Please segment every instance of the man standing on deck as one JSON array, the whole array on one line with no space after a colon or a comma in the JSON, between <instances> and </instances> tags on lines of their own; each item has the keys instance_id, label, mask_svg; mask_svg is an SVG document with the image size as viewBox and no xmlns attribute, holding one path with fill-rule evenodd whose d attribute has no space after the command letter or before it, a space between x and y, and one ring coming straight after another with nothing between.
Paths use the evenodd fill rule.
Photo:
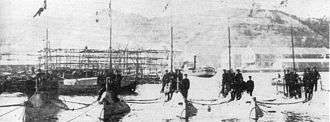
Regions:
<instances>
[{"instance_id":1,"label":"man standing on deck","mask_svg":"<svg viewBox=\"0 0 330 122\"><path fill-rule=\"evenodd\" d=\"M170 101L172 99L173 93L177 91L178 90L177 87L177 83L175 79L175 74L176 73L172 72L170 74L170 82L169 80L170 84L169 99Z\"/></svg>"},{"instance_id":2,"label":"man standing on deck","mask_svg":"<svg viewBox=\"0 0 330 122\"><path fill-rule=\"evenodd\" d=\"M190 82L188 78L187 79L187 74L184 74L184 79L182 79L182 82L181 80L179 87L180 85L179 89L180 87L180 91L183 96L186 102L188 94L188 91L190 87Z\"/></svg>"},{"instance_id":3,"label":"man standing on deck","mask_svg":"<svg viewBox=\"0 0 330 122\"><path fill-rule=\"evenodd\" d=\"M222 83L221 88L222 86L221 93L225 98L227 96L228 92L227 91L229 90L228 87L229 89L228 85L229 87L228 82L228 75L227 70L223 69L222 79Z\"/></svg>"},{"instance_id":4,"label":"man standing on deck","mask_svg":"<svg viewBox=\"0 0 330 122\"><path fill-rule=\"evenodd\" d=\"M249 79L246 83L246 88L247 92L251 97L252 95L252 93L254 89L254 81L252 80L252 76L248 76Z\"/></svg>"},{"instance_id":5,"label":"man standing on deck","mask_svg":"<svg viewBox=\"0 0 330 122\"><path fill-rule=\"evenodd\" d=\"M183 79L183 73L182 75L181 70L178 69L177 72L178 70L177 76L179 81L182 81Z\"/></svg>"},{"instance_id":6,"label":"man standing on deck","mask_svg":"<svg viewBox=\"0 0 330 122\"><path fill-rule=\"evenodd\" d=\"M311 78L313 85L314 88L315 86L315 91L317 91L318 78L319 79L320 79L320 75L316 68L317 67L313 67L313 71L311 73L311 77L313 78Z\"/></svg>"},{"instance_id":7,"label":"man standing on deck","mask_svg":"<svg viewBox=\"0 0 330 122\"><path fill-rule=\"evenodd\" d=\"M311 100L313 93L313 83L311 81L311 72L309 68L306 68L303 75L303 81L305 93L305 99L306 101Z\"/></svg>"},{"instance_id":8,"label":"man standing on deck","mask_svg":"<svg viewBox=\"0 0 330 122\"><path fill-rule=\"evenodd\" d=\"M170 73L169 75L168 70L165 70L165 73L163 77L162 78L162 84L161 93L165 92L164 91L164 88L167 83L169 83L170 79Z\"/></svg>"},{"instance_id":9,"label":"man standing on deck","mask_svg":"<svg viewBox=\"0 0 330 122\"><path fill-rule=\"evenodd\" d=\"M299 94L297 90L299 88L297 87L298 81L298 77L299 77L294 70L290 72L289 75L289 84L288 82L289 86L289 94L290 98L295 97L295 98L299 97Z\"/></svg>"},{"instance_id":10,"label":"man standing on deck","mask_svg":"<svg viewBox=\"0 0 330 122\"><path fill-rule=\"evenodd\" d=\"M296 97L301 98L301 82L300 84L301 79L300 79L298 74L297 74L295 70L294 71L294 78L293 76L294 80L294 84L295 98L298 98Z\"/></svg>"},{"instance_id":11,"label":"man standing on deck","mask_svg":"<svg viewBox=\"0 0 330 122\"><path fill-rule=\"evenodd\" d=\"M235 76L235 83L236 81L235 85L236 84L235 88L236 90L235 89L236 93L236 99L239 100L241 99L243 90L243 77L239 69L236 70L237 72Z\"/></svg>"},{"instance_id":12,"label":"man standing on deck","mask_svg":"<svg viewBox=\"0 0 330 122\"><path fill-rule=\"evenodd\" d=\"M235 88L236 90L236 85L234 79L235 81L235 74L232 70L231 68L228 73L228 81L230 85L230 90L228 91L231 91L231 97L230 101L231 101L235 99L236 92Z\"/></svg>"}]
</instances>

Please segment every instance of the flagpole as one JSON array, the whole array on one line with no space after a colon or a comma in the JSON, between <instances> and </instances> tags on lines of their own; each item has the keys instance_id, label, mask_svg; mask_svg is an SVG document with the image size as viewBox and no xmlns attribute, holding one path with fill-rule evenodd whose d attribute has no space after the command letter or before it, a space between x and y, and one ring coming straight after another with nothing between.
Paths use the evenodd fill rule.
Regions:
<instances>
[{"instance_id":1,"label":"flagpole","mask_svg":"<svg viewBox=\"0 0 330 122\"><path fill-rule=\"evenodd\" d=\"M228 19L228 52L229 52L228 56L229 64L228 62L229 66L229 71L231 68L231 41L230 30L229 17Z\"/></svg>"}]
</instances>

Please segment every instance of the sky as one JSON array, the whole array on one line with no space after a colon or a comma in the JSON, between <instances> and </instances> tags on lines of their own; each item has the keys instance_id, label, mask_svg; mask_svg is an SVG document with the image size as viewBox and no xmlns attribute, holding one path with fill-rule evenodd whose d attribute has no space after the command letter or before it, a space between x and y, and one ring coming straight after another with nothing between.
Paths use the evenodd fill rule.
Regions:
<instances>
[{"instance_id":1,"label":"sky","mask_svg":"<svg viewBox=\"0 0 330 122\"><path fill-rule=\"evenodd\" d=\"M105 48L108 46L96 41L90 42L94 38L84 31L90 27L97 26L90 23L95 21L95 12L105 10L108 8L109 0L47 0L47 10L37 19L32 18L33 14L41 7L43 6L43 0L0 0L0 39L11 45L9 48L18 52L35 52L44 46L41 39L46 35L42 34L46 30L35 29L47 25L47 21L52 21L56 26L48 28L50 32L49 37L57 47L69 48L70 47L77 47L81 48L85 45L90 45L94 48ZM206 11L229 7L230 8L250 8L252 7L264 9L276 9L305 18L309 17L316 18L320 18L325 17L330 18L330 0L288 0L286 4L280 5L281 0L112 0L112 8L123 13L132 13L151 18L153 17L168 16L168 12L164 12L164 7L170 2L168 10L175 11L174 14L195 14L202 13ZM59 28L64 28L65 31L59 32L53 31ZM105 40L109 37L105 36L101 38ZM256 5L252 6L253 2Z\"/></svg>"}]
</instances>

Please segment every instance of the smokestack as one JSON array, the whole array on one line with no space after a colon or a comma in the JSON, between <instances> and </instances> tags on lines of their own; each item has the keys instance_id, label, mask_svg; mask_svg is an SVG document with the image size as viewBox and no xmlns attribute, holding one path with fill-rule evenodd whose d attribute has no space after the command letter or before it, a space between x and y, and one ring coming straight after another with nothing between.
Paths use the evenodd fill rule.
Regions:
<instances>
[{"instance_id":1,"label":"smokestack","mask_svg":"<svg viewBox=\"0 0 330 122\"><path fill-rule=\"evenodd\" d=\"M194 63L193 68L195 71L196 67L196 55L194 55Z\"/></svg>"}]
</instances>

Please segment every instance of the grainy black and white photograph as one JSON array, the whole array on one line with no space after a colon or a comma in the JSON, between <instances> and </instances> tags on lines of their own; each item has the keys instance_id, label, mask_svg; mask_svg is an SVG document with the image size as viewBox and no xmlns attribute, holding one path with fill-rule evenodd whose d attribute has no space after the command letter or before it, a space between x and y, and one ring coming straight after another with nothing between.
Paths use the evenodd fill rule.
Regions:
<instances>
[{"instance_id":1,"label":"grainy black and white photograph","mask_svg":"<svg viewBox=\"0 0 330 122\"><path fill-rule=\"evenodd\" d=\"M0 0L0 122L329 122L330 104L330 78L329 67L330 57L329 46L330 0Z\"/></svg>"}]
</instances>

